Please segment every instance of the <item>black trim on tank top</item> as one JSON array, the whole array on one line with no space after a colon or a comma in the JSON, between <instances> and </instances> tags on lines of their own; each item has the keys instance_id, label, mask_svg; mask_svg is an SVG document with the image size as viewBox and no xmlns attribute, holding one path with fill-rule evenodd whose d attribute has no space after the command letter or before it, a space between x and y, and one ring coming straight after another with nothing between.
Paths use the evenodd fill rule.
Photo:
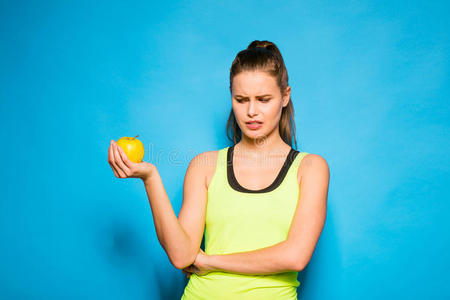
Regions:
<instances>
[{"instance_id":1,"label":"black trim on tank top","mask_svg":"<svg viewBox=\"0 0 450 300\"><path fill-rule=\"evenodd\" d=\"M227 151L227 179L230 186L235 190L240 192L249 193L264 193L272 191L278 187L281 184L285 177L296 156L301 152L295 150L291 147L290 151L287 156L284 163L275 180L268 186L262 189L256 190L251 190L244 187L239 184L235 176L233 166L233 158L234 146L229 147Z\"/></svg>"}]
</instances>

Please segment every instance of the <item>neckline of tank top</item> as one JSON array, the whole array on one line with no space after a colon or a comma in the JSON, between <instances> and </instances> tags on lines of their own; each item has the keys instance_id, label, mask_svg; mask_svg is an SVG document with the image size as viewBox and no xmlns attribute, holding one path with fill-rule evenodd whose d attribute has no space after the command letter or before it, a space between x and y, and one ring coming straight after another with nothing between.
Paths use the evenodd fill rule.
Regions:
<instances>
[{"instance_id":1,"label":"neckline of tank top","mask_svg":"<svg viewBox=\"0 0 450 300\"><path fill-rule=\"evenodd\" d=\"M234 145L227 148L227 165L226 169L228 184L235 190L239 192L248 193L266 193L275 190L281 184L294 160L300 152L296 150L291 147L290 151L287 156L285 160L283 165L274 181L268 186L264 188L256 190L251 190L244 187L240 185L235 176L233 166L233 159Z\"/></svg>"}]
</instances>

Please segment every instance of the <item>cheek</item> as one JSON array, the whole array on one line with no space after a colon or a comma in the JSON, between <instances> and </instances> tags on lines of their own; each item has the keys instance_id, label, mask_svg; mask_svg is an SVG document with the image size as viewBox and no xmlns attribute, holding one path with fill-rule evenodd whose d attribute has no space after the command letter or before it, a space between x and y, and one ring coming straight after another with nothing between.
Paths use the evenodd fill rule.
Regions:
<instances>
[{"instance_id":1,"label":"cheek","mask_svg":"<svg viewBox=\"0 0 450 300\"><path fill-rule=\"evenodd\" d=\"M232 106L233 112L234 113L236 117L240 116L241 112L242 114L242 109L238 109L240 108L236 106Z\"/></svg>"},{"instance_id":2,"label":"cheek","mask_svg":"<svg viewBox=\"0 0 450 300\"><path fill-rule=\"evenodd\" d=\"M232 106L233 111L235 114L236 115L246 115L247 113L247 107L248 106L240 104L242 105L236 105Z\"/></svg>"},{"instance_id":3,"label":"cheek","mask_svg":"<svg viewBox=\"0 0 450 300\"><path fill-rule=\"evenodd\" d=\"M272 119L277 117L281 112L282 111L280 106L275 103L274 104L269 106L270 105L265 106L261 109L261 113L266 117L264 118Z\"/></svg>"}]
</instances>

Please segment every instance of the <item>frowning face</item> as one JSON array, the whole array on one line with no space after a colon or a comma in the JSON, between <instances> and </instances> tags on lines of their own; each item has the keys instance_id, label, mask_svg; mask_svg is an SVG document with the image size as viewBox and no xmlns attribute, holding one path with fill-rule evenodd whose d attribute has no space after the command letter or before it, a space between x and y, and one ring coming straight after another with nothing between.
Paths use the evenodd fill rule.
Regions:
<instances>
[{"instance_id":1,"label":"frowning face","mask_svg":"<svg viewBox=\"0 0 450 300\"><path fill-rule=\"evenodd\" d=\"M259 71L251 71L247 72L242 72L233 77L231 97L232 95L232 106L235 117L243 135L251 139L266 137L274 133L278 134L279 123L281 116L282 108L288 105L290 93L290 87L288 86L284 95L282 95L275 78L265 72Z\"/></svg>"}]
</instances>

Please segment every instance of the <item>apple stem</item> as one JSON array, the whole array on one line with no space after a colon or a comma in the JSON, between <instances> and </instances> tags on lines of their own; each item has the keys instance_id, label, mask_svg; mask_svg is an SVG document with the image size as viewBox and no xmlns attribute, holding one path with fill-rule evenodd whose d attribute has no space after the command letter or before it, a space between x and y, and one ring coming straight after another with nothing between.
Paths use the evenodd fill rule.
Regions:
<instances>
[{"instance_id":1,"label":"apple stem","mask_svg":"<svg viewBox=\"0 0 450 300\"><path fill-rule=\"evenodd\" d=\"M138 135L133 138L136 138L140 135Z\"/></svg>"}]
</instances>

